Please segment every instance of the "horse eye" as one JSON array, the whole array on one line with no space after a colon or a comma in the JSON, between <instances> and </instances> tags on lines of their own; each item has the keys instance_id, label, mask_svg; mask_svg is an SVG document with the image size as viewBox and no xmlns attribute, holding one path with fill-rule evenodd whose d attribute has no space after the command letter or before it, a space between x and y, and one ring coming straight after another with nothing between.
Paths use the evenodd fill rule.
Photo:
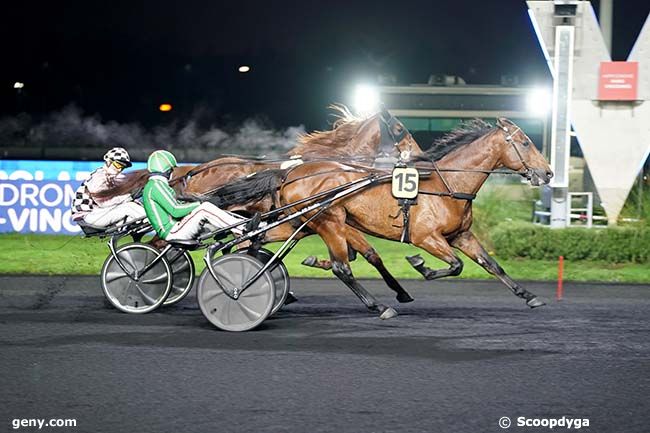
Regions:
<instances>
[{"instance_id":1,"label":"horse eye","mask_svg":"<svg viewBox=\"0 0 650 433\"><path fill-rule=\"evenodd\" d=\"M530 142L529 140L525 140L522 144L525 146L529 146Z\"/></svg>"}]
</instances>

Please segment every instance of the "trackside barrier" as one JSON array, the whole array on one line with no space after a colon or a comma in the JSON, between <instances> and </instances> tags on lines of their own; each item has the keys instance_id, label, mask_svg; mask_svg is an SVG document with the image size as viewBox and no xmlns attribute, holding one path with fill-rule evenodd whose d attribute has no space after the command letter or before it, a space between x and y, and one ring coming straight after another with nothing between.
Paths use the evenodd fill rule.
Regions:
<instances>
[{"instance_id":1,"label":"trackside barrier","mask_svg":"<svg viewBox=\"0 0 650 433\"><path fill-rule=\"evenodd\" d=\"M582 227L591 228L593 224L593 193L589 192L570 192L568 195L568 200L569 206L567 207L568 213L567 217L568 227ZM586 198L586 203L585 207L573 207L573 198ZM572 220L585 220L586 224L585 225L579 224L572 224Z\"/></svg>"}]
</instances>

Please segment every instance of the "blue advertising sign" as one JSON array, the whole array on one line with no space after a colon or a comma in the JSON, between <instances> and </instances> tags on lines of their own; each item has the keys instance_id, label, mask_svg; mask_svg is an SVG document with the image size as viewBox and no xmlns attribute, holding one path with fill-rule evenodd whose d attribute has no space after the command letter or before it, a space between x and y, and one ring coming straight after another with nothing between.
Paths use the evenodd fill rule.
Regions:
<instances>
[{"instance_id":1,"label":"blue advertising sign","mask_svg":"<svg viewBox=\"0 0 650 433\"><path fill-rule=\"evenodd\" d=\"M31 181L15 180L10 182L0 181L0 232L43 233L77 233L81 230L71 219L71 204L75 194L75 189L81 182L61 181Z\"/></svg>"},{"instance_id":2,"label":"blue advertising sign","mask_svg":"<svg viewBox=\"0 0 650 433\"><path fill-rule=\"evenodd\" d=\"M49 161L24 160L20 161L0 161L0 233L11 233L15 232L26 233L73 234L81 232L79 228L71 219L71 206L75 191L82 181L86 179L90 173L104 163L100 161ZM146 167L146 163L134 163L132 169L141 169Z\"/></svg>"}]
</instances>

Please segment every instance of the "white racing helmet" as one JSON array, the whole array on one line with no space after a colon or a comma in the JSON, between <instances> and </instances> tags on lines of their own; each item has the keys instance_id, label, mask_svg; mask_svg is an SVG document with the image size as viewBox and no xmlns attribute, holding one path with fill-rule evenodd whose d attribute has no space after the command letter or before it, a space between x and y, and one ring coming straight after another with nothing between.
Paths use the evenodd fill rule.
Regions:
<instances>
[{"instance_id":1,"label":"white racing helmet","mask_svg":"<svg viewBox=\"0 0 650 433\"><path fill-rule=\"evenodd\" d=\"M126 167L130 167L132 164L129 155L125 148L119 147L114 147L107 152L103 158L108 164L112 161L116 161L120 163Z\"/></svg>"}]
</instances>

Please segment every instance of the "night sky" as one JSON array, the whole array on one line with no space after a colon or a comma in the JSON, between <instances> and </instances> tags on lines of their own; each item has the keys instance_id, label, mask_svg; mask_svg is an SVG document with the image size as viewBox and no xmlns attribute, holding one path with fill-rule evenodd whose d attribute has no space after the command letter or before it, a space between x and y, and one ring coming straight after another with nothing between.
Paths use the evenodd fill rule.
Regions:
<instances>
[{"instance_id":1,"label":"night sky","mask_svg":"<svg viewBox=\"0 0 650 433\"><path fill-rule=\"evenodd\" d=\"M521 84L548 84L550 79L522 0L462 1L204 1L155 1L109 2L13 2L3 4L3 24L0 28L3 61L0 76L0 115L14 115L23 110L36 117L74 103L88 114L98 114L102 119L155 125L199 115L218 123L239 122L248 117L261 117L277 127L304 124L310 129L325 125L327 104L348 101L354 83L376 81L378 75L393 76L398 84L425 83L432 72L462 76L469 84L498 84L502 75L518 75ZM613 58L620 61L625 59L650 9L649 1L615 0ZM173 103L174 111L162 114L156 109L161 102ZM26 82L21 96L12 88L15 81ZM252 71L244 75L236 71L240 64L251 65Z\"/></svg>"}]
</instances>

